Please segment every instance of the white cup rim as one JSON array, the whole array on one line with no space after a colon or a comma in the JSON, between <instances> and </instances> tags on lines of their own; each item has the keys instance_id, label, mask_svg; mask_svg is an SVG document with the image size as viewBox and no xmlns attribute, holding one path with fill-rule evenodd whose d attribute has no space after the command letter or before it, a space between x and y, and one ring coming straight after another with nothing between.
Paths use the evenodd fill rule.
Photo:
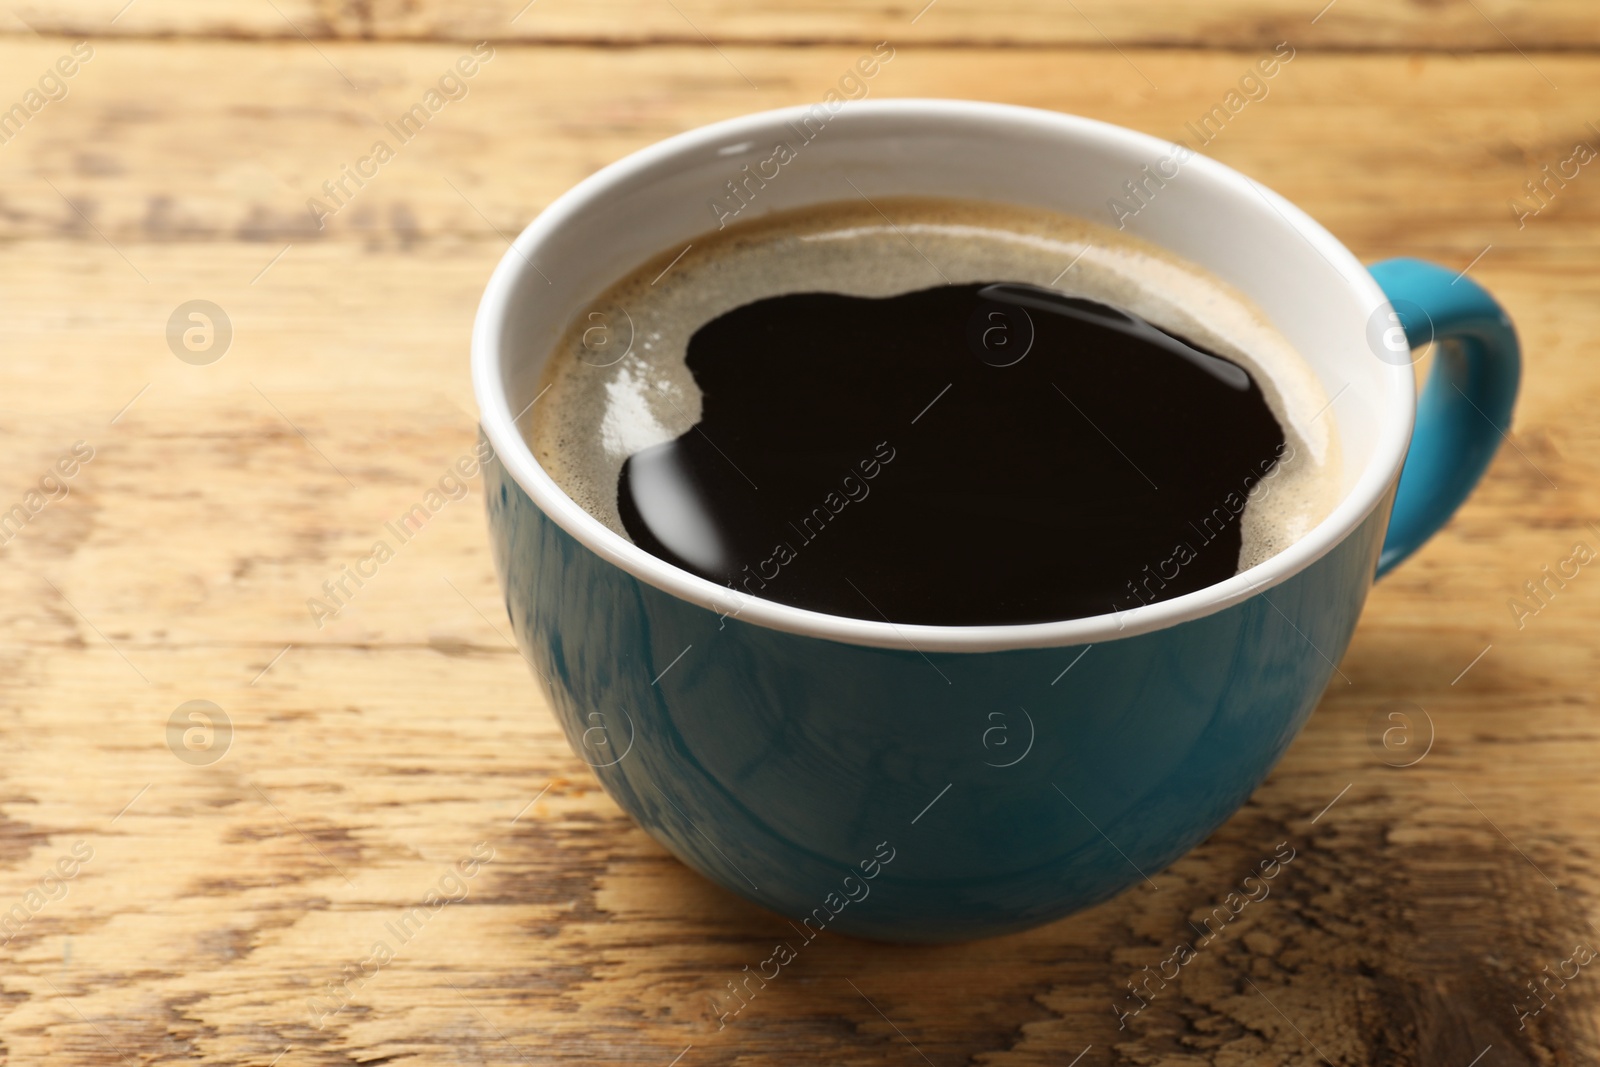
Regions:
<instances>
[{"instance_id":1,"label":"white cup rim","mask_svg":"<svg viewBox=\"0 0 1600 1067\"><path fill-rule=\"evenodd\" d=\"M1404 461L1414 422L1415 387L1409 365L1386 367L1384 382L1394 391L1395 416L1384 420L1365 466L1339 503L1315 528L1275 556L1228 579L1191 593L1120 612L1043 623L967 626L904 624L821 613L739 593L662 561L616 534L566 495L538 463L517 426L505 385L501 327L522 276L532 268L538 248L572 216L598 207L611 191L674 159L753 136L776 124L801 121L808 108L794 107L755 113L690 130L646 147L595 172L556 199L529 224L503 256L484 291L474 323L471 350L472 373L483 432L506 471L548 518L601 558L654 587L686 601L757 626L845 643L920 652L971 652L1084 645L1135 636L1210 615L1287 581L1335 548L1381 506ZM1109 138L1132 144L1150 159L1172 152L1173 143L1104 122L1046 110L977 101L934 99L853 100L836 118L877 116L1024 121L1073 139ZM1327 230L1287 200L1220 162L1198 155L1184 165L1207 173L1213 181L1248 190L1314 247L1367 308L1388 307L1387 297L1357 258Z\"/></svg>"}]
</instances>

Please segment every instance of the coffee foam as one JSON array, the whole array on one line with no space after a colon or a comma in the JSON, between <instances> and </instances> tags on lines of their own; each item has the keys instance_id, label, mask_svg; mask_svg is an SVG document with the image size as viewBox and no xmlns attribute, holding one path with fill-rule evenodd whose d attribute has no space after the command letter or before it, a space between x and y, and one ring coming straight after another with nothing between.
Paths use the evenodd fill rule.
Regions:
<instances>
[{"instance_id":1,"label":"coffee foam","mask_svg":"<svg viewBox=\"0 0 1600 1067\"><path fill-rule=\"evenodd\" d=\"M1342 492L1339 449L1322 384L1286 339L1246 297L1200 269L1129 235L1078 218L998 203L922 198L884 198L872 202L839 202L768 216L696 238L685 253L671 249L635 269L575 317L544 368L540 400L523 416L521 429L539 463L576 503L626 540L616 500L621 466L636 451L677 438L700 419L701 393L686 365L687 345L696 329L728 311L763 298L807 291L882 298L949 283L1009 281L1032 283L1125 309L1248 368L1284 430L1287 449L1273 473L1253 488L1244 485L1240 571L1267 560L1306 534L1329 513ZM782 398L782 368L773 368L773 393Z\"/></svg>"}]
</instances>

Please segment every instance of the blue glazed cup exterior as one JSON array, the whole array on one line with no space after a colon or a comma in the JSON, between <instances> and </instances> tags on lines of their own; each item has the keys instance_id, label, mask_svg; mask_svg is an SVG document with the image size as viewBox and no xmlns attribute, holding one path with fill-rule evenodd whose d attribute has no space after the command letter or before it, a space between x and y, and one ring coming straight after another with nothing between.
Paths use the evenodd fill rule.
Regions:
<instances>
[{"instance_id":1,"label":"blue glazed cup exterior","mask_svg":"<svg viewBox=\"0 0 1600 1067\"><path fill-rule=\"evenodd\" d=\"M786 916L808 933L822 929L899 942L959 940L1023 929L1093 905L1159 871L1206 837L1242 804L1282 754L1310 713L1346 647L1372 580L1387 511L1377 512L1334 551L1265 595L1190 622L1092 646L963 653L867 648L755 626L664 593L601 559L547 518L497 461L485 466L493 547L520 649L548 680L552 704L571 744L621 807L684 862L727 889Z\"/></svg>"},{"instance_id":2,"label":"blue glazed cup exterior","mask_svg":"<svg viewBox=\"0 0 1600 1067\"><path fill-rule=\"evenodd\" d=\"M1410 346L1443 341L1409 462L1401 472L1409 421L1389 462L1365 482L1367 497L1331 535L1262 582L1164 615L1101 619L1090 640L913 638L891 625L870 639L782 618L758 602L696 592L688 578L663 577L587 526L540 479L507 411L512 374L484 354L508 312L501 297L486 296L473 353L486 434L497 455L484 465L492 549L518 645L540 678L570 743L618 804L679 859L722 887L785 916L804 939L826 930L891 941L936 942L999 935L1065 916L1143 882L1197 844L1239 808L1286 750L1337 671L1376 573L1405 557L1446 520L1480 476L1509 417L1517 386L1517 343L1503 312L1477 285L1427 264L1399 259L1373 269L1392 305L1375 298L1372 315L1386 341L1361 357L1396 363L1393 388L1408 390ZM891 125L991 108L1007 119L1025 110L916 101L875 104L871 114ZM546 238L525 234L524 259ZM522 271L509 255L501 271Z\"/></svg>"}]
</instances>

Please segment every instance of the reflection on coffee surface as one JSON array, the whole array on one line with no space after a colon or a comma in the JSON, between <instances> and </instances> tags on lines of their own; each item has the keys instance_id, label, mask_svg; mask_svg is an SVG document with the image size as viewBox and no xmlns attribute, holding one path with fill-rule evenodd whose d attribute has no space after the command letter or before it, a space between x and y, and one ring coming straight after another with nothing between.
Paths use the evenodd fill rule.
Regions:
<instances>
[{"instance_id":1,"label":"reflection on coffee surface","mask_svg":"<svg viewBox=\"0 0 1600 1067\"><path fill-rule=\"evenodd\" d=\"M824 206L707 235L662 276L678 249L638 268L581 316L553 355L529 429L536 456L562 487L596 517L653 555L740 593L837 615L912 624L965 625L1042 622L1122 611L1205 588L1279 552L1323 517L1338 494L1337 445L1320 416L1328 400L1310 369L1260 314L1219 280L1118 233L1047 212L990 204L910 199Z\"/></svg>"}]
</instances>

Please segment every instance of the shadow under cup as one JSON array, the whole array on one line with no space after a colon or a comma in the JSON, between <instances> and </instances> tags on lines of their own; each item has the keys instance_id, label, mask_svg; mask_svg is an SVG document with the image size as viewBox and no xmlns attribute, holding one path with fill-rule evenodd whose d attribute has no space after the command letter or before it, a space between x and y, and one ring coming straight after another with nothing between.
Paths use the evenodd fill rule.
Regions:
<instances>
[{"instance_id":1,"label":"shadow under cup","mask_svg":"<svg viewBox=\"0 0 1600 1067\"><path fill-rule=\"evenodd\" d=\"M494 555L519 648L541 676L570 743L619 805L680 859L720 885L791 919L775 929L797 947L823 929L892 941L950 941L1015 931L1077 911L1151 877L1226 821L1272 768L1309 715L1346 648L1372 579L1413 420L1411 368L1375 357L1366 332L1384 292L1346 249L1292 205L1218 163L1192 156L1125 227L1239 288L1265 311L1323 381L1344 452L1344 496L1328 519L1276 558L1205 590L1117 615L1025 626L927 627L834 617L742 596L670 566L617 537L561 493L532 457L513 419L537 397L542 367L573 315L640 262L715 228L725 186L790 144L794 156L759 189L741 218L830 200L916 194L1032 205L1114 224L1107 202L1174 151L1170 143L1089 120L1008 106L941 101L853 102L801 142L798 109L757 115L680 135L600 171L554 203L523 233L494 274L474 325L474 374L485 434L497 455L484 469Z\"/></svg>"}]
</instances>

